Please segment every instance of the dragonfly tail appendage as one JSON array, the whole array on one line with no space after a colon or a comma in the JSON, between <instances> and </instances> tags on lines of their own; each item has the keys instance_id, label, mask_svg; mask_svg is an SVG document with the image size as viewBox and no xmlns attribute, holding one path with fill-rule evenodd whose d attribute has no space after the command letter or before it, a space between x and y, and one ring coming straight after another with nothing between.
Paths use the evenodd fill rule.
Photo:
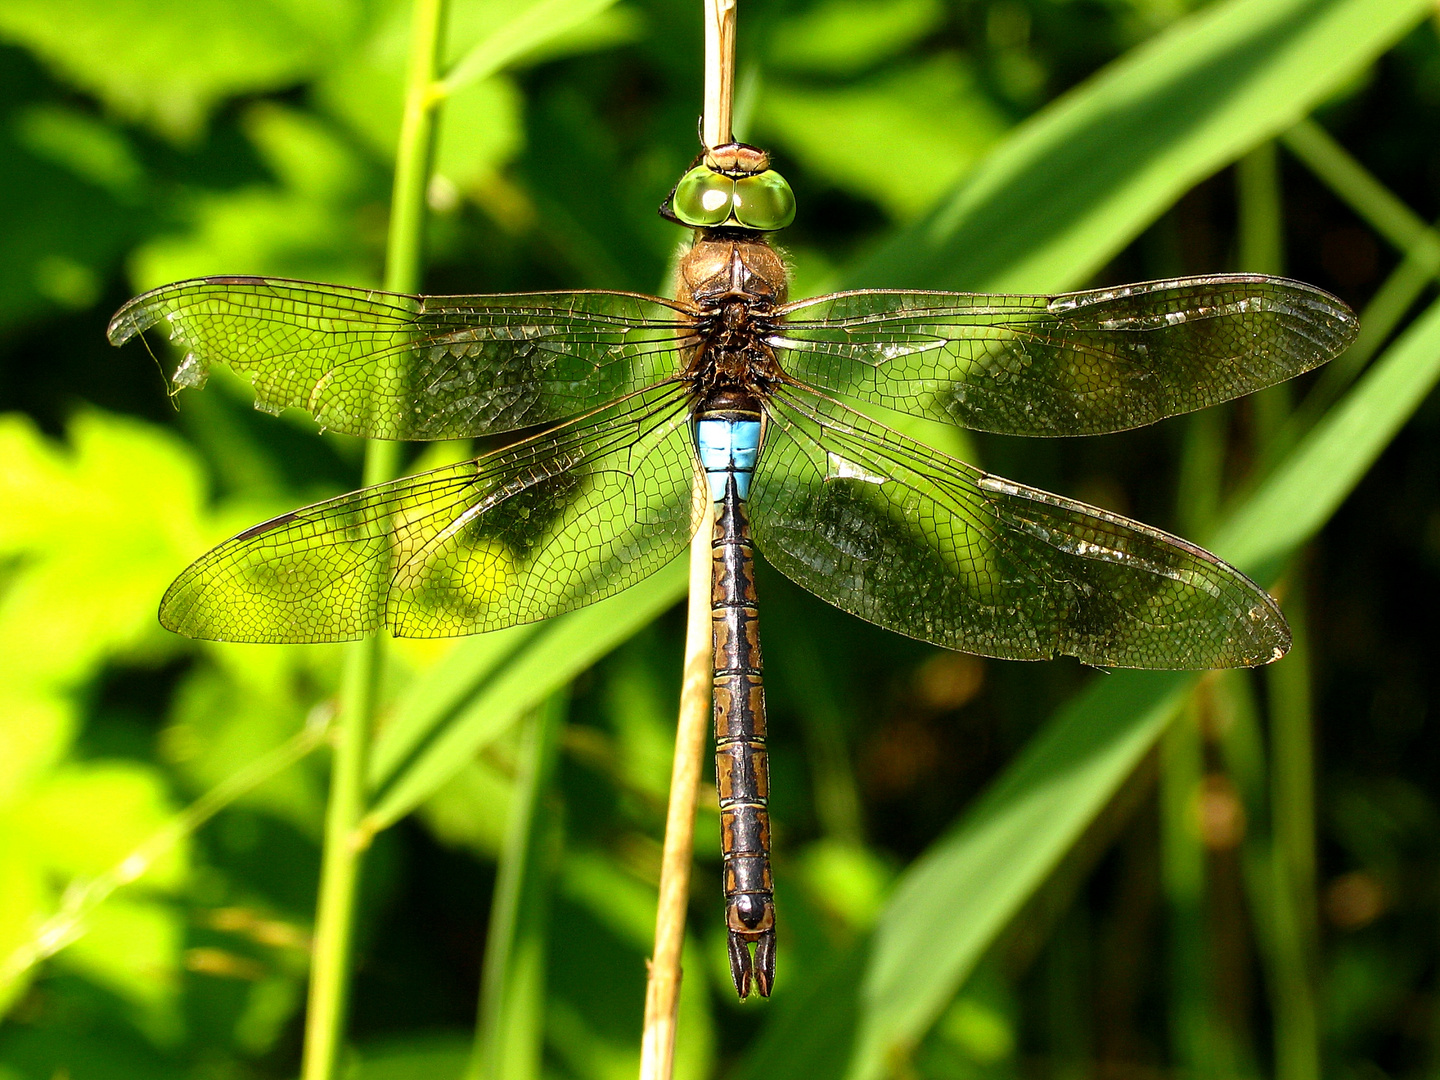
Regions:
<instances>
[{"instance_id":1,"label":"dragonfly tail appendage","mask_svg":"<svg viewBox=\"0 0 1440 1080\"><path fill-rule=\"evenodd\" d=\"M773 886L769 859L770 829L767 805L769 784L765 708L753 564L753 549L745 507L733 472L727 479L723 498L719 500L713 537L712 636L714 651L714 711L716 735L716 775L720 807L729 954L737 994L744 1000L753 984L763 998L769 996L773 984L775 951Z\"/></svg>"}]
</instances>

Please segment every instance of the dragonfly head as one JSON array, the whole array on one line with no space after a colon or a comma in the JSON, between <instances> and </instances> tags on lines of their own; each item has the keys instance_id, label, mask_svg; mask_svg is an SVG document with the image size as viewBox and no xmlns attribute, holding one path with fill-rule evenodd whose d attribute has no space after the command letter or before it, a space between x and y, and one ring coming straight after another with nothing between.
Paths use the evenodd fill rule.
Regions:
<instances>
[{"instance_id":1,"label":"dragonfly head","mask_svg":"<svg viewBox=\"0 0 1440 1080\"><path fill-rule=\"evenodd\" d=\"M690 169L683 175L659 209L660 215L676 223L696 228L735 228L763 232L776 231L790 225L795 215L795 199L788 182L771 168L767 151L741 143L730 143L708 149L695 159Z\"/></svg>"}]
</instances>

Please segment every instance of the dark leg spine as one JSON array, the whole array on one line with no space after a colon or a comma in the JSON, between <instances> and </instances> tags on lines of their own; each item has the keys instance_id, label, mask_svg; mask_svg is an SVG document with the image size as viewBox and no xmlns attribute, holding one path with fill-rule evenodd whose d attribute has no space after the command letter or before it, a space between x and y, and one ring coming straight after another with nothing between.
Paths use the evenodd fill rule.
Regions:
<instances>
[{"instance_id":1,"label":"dark leg spine","mask_svg":"<svg viewBox=\"0 0 1440 1080\"><path fill-rule=\"evenodd\" d=\"M720 806L727 924L732 975L740 998L748 996L752 978L761 996L769 997L773 983L775 943L768 804L769 781L765 710L752 544L747 513L732 474L717 509L713 538L712 637L714 652L713 698L716 736L716 772ZM751 942L755 945L753 966L750 955Z\"/></svg>"}]
</instances>

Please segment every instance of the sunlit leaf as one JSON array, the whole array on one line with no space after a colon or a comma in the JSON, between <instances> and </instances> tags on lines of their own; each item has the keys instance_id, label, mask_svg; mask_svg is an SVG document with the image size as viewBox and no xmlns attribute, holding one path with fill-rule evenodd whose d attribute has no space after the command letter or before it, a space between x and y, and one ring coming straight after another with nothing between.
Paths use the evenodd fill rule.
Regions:
<instances>
[{"instance_id":1,"label":"sunlit leaf","mask_svg":"<svg viewBox=\"0 0 1440 1080\"><path fill-rule=\"evenodd\" d=\"M610 7L615 0L532 0L528 3L472 4L462 9L453 37L461 49L447 63L443 83L446 92L451 95L470 83L486 78L575 31Z\"/></svg>"},{"instance_id":2,"label":"sunlit leaf","mask_svg":"<svg viewBox=\"0 0 1440 1080\"><path fill-rule=\"evenodd\" d=\"M514 786L512 778L482 756L467 763L418 807L416 813L435 837L445 844L462 847L491 861L499 855Z\"/></svg>"},{"instance_id":3,"label":"sunlit leaf","mask_svg":"<svg viewBox=\"0 0 1440 1080\"><path fill-rule=\"evenodd\" d=\"M0 418L0 500L8 510L0 527L0 550L23 558L23 569L0 598L0 649L28 679L62 682L88 670L98 657L120 649L166 650L172 644L156 630L155 605L166 584L201 545L199 475L194 461L174 436L139 422L86 412L71 423L69 448L58 447L39 435L29 422L14 416Z\"/></svg>"},{"instance_id":4,"label":"sunlit leaf","mask_svg":"<svg viewBox=\"0 0 1440 1080\"><path fill-rule=\"evenodd\" d=\"M901 232L845 277L849 286L1045 291L1075 286L1104 264L1193 185L1300 118L1409 30L1430 8L1429 0L1224 0L1179 23L1041 111L1001 144L949 198L924 220Z\"/></svg>"},{"instance_id":5,"label":"sunlit leaf","mask_svg":"<svg viewBox=\"0 0 1440 1080\"><path fill-rule=\"evenodd\" d=\"M379 829L394 823L446 783L471 756L509 727L520 715L535 706L679 599L686 583L686 560L680 559L622 594L537 625L480 636L464 643L397 704L395 719L378 740L370 773L374 807L367 816L368 827Z\"/></svg>"},{"instance_id":6,"label":"sunlit leaf","mask_svg":"<svg viewBox=\"0 0 1440 1080\"><path fill-rule=\"evenodd\" d=\"M211 108L228 96L287 87L312 76L344 41L355 19L355 7L324 0L10 0L0 7L0 37L29 48L54 68L60 77L97 96L119 114L146 122L174 137L187 138L197 133Z\"/></svg>"},{"instance_id":7,"label":"sunlit leaf","mask_svg":"<svg viewBox=\"0 0 1440 1080\"><path fill-rule=\"evenodd\" d=\"M552 56L564 50L564 41L610 6L613 0L541 0L523 5L493 0L470 0L452 5L447 36L447 70L451 71L445 106L440 112L434 173L462 192L473 192L518 151L522 139L520 97L513 83L499 73L548 45ZM400 130L409 26L409 5L387 4L368 37L318 83L317 93L327 109L348 124L386 161L392 158ZM574 38L570 48L592 47L583 36Z\"/></svg>"},{"instance_id":8,"label":"sunlit leaf","mask_svg":"<svg viewBox=\"0 0 1440 1080\"><path fill-rule=\"evenodd\" d=\"M128 1001L136 1009L136 1021L156 1043L174 1043L181 1034L179 1000L184 928L180 912L159 903L115 898L96 910L91 917L86 934L59 955L62 966L78 972Z\"/></svg>"},{"instance_id":9,"label":"sunlit leaf","mask_svg":"<svg viewBox=\"0 0 1440 1080\"><path fill-rule=\"evenodd\" d=\"M349 1066L344 1072L344 1080L443 1080L461 1080L470 1061L473 1041L466 1033L457 1032L452 1034L438 1033L383 1041L358 1047Z\"/></svg>"},{"instance_id":10,"label":"sunlit leaf","mask_svg":"<svg viewBox=\"0 0 1440 1080\"><path fill-rule=\"evenodd\" d=\"M906 871L880 921L860 998L863 1018L859 1048L848 1073L852 1078L877 1076L890 1049L913 1042L928 1028L994 938L1046 877L1155 741L1197 674L1123 671L1101 678L1057 715L964 816L957 828ZM1221 530L1217 550L1248 571L1273 577L1277 557L1305 540L1328 519L1440 377L1440 304L1436 304L1389 349L1382 359L1296 448Z\"/></svg>"},{"instance_id":11,"label":"sunlit leaf","mask_svg":"<svg viewBox=\"0 0 1440 1080\"><path fill-rule=\"evenodd\" d=\"M315 116L272 104L261 104L246 112L243 127L279 183L227 191L193 190L177 201L176 212L189 226L186 230L163 234L140 246L131 256L131 276L136 288L143 290L175 280L220 273L250 273L373 285L379 271L383 221L376 217L368 230L360 225L364 202L380 192L379 171L339 137L339 132Z\"/></svg>"},{"instance_id":12,"label":"sunlit leaf","mask_svg":"<svg viewBox=\"0 0 1440 1080\"><path fill-rule=\"evenodd\" d=\"M789 18L777 26L766 45L769 62L778 69L839 75L856 73L902 50L936 29L946 15L939 0L828 0Z\"/></svg>"},{"instance_id":13,"label":"sunlit leaf","mask_svg":"<svg viewBox=\"0 0 1440 1080\"><path fill-rule=\"evenodd\" d=\"M1006 122L975 82L965 63L958 56L941 54L913 67L889 70L869 83L830 88L777 80L766 82L756 123L760 131L829 182L877 202L899 220L909 220L929 207L980 159L1004 132Z\"/></svg>"},{"instance_id":14,"label":"sunlit leaf","mask_svg":"<svg viewBox=\"0 0 1440 1080\"><path fill-rule=\"evenodd\" d=\"M269 679L247 678L233 665L207 664L199 667L180 685L161 744L163 755L196 792L211 789L283 743L302 727L317 687L289 650L249 650L250 654L269 652L274 658ZM324 806L323 785L313 769L294 767L283 771L242 796L239 804L263 811L294 826L301 833L319 838Z\"/></svg>"},{"instance_id":15,"label":"sunlit leaf","mask_svg":"<svg viewBox=\"0 0 1440 1080\"><path fill-rule=\"evenodd\" d=\"M42 869L29 857L29 852L12 841L0 843L0 1017L6 1013L33 976L33 968L17 971L9 961L27 944L47 913L50 897ZM5 830L4 818L0 815L0 833Z\"/></svg>"},{"instance_id":16,"label":"sunlit leaf","mask_svg":"<svg viewBox=\"0 0 1440 1080\"><path fill-rule=\"evenodd\" d=\"M157 770L144 764L114 761L66 765L35 786L15 810L11 822L11 839L27 848L38 863L63 880L75 877L93 877L111 869L169 821L174 811ZM149 868L146 884L160 887L177 884L187 859L183 843L170 848Z\"/></svg>"},{"instance_id":17,"label":"sunlit leaf","mask_svg":"<svg viewBox=\"0 0 1440 1080\"><path fill-rule=\"evenodd\" d=\"M30 783L60 761L69 748L78 725L74 701L50 687L13 685L0 690L0 806L6 804Z\"/></svg>"}]
</instances>

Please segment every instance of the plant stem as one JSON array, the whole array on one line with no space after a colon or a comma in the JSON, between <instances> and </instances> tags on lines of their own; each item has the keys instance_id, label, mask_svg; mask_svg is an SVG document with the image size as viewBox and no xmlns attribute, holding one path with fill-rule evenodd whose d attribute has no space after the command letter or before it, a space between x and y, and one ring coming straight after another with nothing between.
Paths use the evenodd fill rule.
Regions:
<instances>
[{"instance_id":1,"label":"plant stem","mask_svg":"<svg viewBox=\"0 0 1440 1080\"><path fill-rule=\"evenodd\" d=\"M448 0L415 0L406 94L393 185L385 271L385 289L397 292L415 292L420 287L427 191L435 141L435 123L443 96L436 90L443 26Z\"/></svg>"},{"instance_id":2,"label":"plant stem","mask_svg":"<svg viewBox=\"0 0 1440 1080\"><path fill-rule=\"evenodd\" d=\"M1308 639L1302 590L1296 589L1286 605L1294 639L1289 656L1266 672L1270 691L1271 739L1271 916L1273 935L1272 1005L1275 1018L1276 1080L1318 1080L1321 1073L1315 968L1317 933L1312 721ZM1292 580L1299 576L1292 567Z\"/></svg>"},{"instance_id":3,"label":"plant stem","mask_svg":"<svg viewBox=\"0 0 1440 1080\"><path fill-rule=\"evenodd\" d=\"M1196 808L1203 776L1203 751L1200 728L1201 695L1197 690L1167 729L1160 743L1161 784L1162 875L1168 910L1170 984L1169 1021L1173 1061L1182 1074L1202 1080L1216 1075L1209 943L1205 916L1206 860L1197 825Z\"/></svg>"},{"instance_id":4,"label":"plant stem","mask_svg":"<svg viewBox=\"0 0 1440 1080\"><path fill-rule=\"evenodd\" d=\"M1280 187L1278 154L1274 143L1266 141L1242 158L1237 165L1237 185L1239 252L1240 267L1243 271L1276 275L1284 272L1283 210ZM1281 383L1254 394L1250 401L1259 443L1265 445L1278 432L1291 408L1292 392L1289 383Z\"/></svg>"},{"instance_id":5,"label":"plant stem","mask_svg":"<svg viewBox=\"0 0 1440 1080\"><path fill-rule=\"evenodd\" d=\"M485 947L475 1045L467 1075L472 1080L527 1080L539 1076L543 1031L545 933L551 848L556 826L546 808L560 732L565 718L567 694L556 692L533 714L525 737L510 808Z\"/></svg>"},{"instance_id":6,"label":"plant stem","mask_svg":"<svg viewBox=\"0 0 1440 1080\"><path fill-rule=\"evenodd\" d=\"M695 812L711 713L712 683L711 598L713 505L707 488L699 493L706 508L690 548L690 582L685 650L685 664L663 849L654 950L649 964L640 1069L640 1080L669 1080L673 1063L690 871L692 862Z\"/></svg>"},{"instance_id":7,"label":"plant stem","mask_svg":"<svg viewBox=\"0 0 1440 1080\"><path fill-rule=\"evenodd\" d=\"M333 1080L336 1074L349 989L355 902L364 843L356 832L365 808L365 774L384 653L383 636L378 634L356 644L349 653L342 683L342 713L337 732L324 842L302 1069L302 1080ZM405 102L395 170L384 280L389 291L414 292L419 287L427 183L434 142L434 122L439 99L434 93L446 0L415 0ZM364 482L367 486L391 480L399 470L399 444L371 441L366 448Z\"/></svg>"},{"instance_id":8,"label":"plant stem","mask_svg":"<svg viewBox=\"0 0 1440 1080\"><path fill-rule=\"evenodd\" d=\"M1292 596L1286 607L1294 638L1290 655L1265 673L1270 693L1271 744L1270 767L1270 979L1277 1080L1318 1080L1320 1073L1315 984L1315 883L1310 690L1303 591L1292 566ZM1281 272L1282 245L1278 175L1273 144L1267 144L1242 160L1239 176L1242 252L1247 250L1254 269L1271 273ZM1308 164L1378 209L1379 218L1393 222L1404 218L1380 193L1349 165L1343 152L1316 123L1307 119L1286 135L1286 141ZM1262 458L1269 443L1283 437L1290 388L1283 384L1256 395L1255 430ZM1411 236L1425 228L1414 216L1405 222Z\"/></svg>"},{"instance_id":9,"label":"plant stem","mask_svg":"<svg viewBox=\"0 0 1440 1080\"><path fill-rule=\"evenodd\" d=\"M0 986L11 984L24 973L84 935L88 917L119 889L144 877L159 861L223 809L308 755L327 739L330 718L319 710L301 731L215 786L179 813L111 868L78 888L72 887L65 890L59 911L44 922L26 942L0 962Z\"/></svg>"},{"instance_id":10,"label":"plant stem","mask_svg":"<svg viewBox=\"0 0 1440 1080\"><path fill-rule=\"evenodd\" d=\"M1432 264L1440 262L1440 235L1357 161L1321 125L1307 117L1282 135L1281 140L1306 166L1400 252L1419 256Z\"/></svg>"},{"instance_id":11,"label":"plant stem","mask_svg":"<svg viewBox=\"0 0 1440 1080\"><path fill-rule=\"evenodd\" d=\"M704 475L697 475L695 496L704 508L690 548L690 578L683 680L662 857L654 948L649 965L639 1073L641 1080L669 1080L673 1067L696 804L707 734L712 711L713 652L711 616L713 502ZM707 147L719 146L732 140L736 0L704 0L706 59L702 136Z\"/></svg>"},{"instance_id":12,"label":"plant stem","mask_svg":"<svg viewBox=\"0 0 1440 1080\"><path fill-rule=\"evenodd\" d=\"M733 107L736 17L736 0L704 0L705 18L705 80L702 131L706 147L714 147L733 141Z\"/></svg>"}]
</instances>

